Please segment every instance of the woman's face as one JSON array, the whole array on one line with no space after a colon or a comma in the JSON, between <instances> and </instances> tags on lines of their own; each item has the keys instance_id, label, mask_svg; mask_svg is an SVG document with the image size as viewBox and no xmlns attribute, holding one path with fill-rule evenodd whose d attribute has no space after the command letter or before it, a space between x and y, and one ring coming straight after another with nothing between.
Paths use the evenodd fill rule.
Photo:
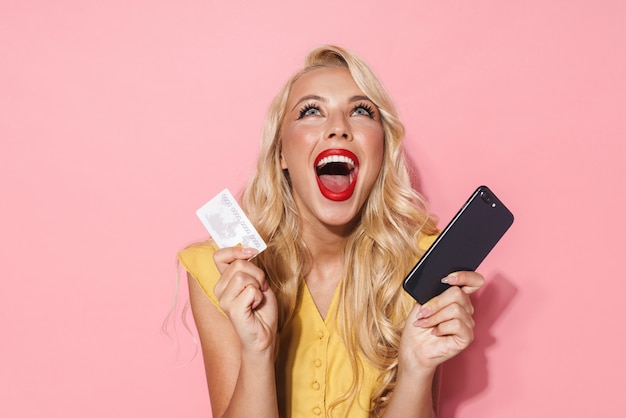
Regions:
<instances>
[{"instance_id":1,"label":"woman's face","mask_svg":"<svg viewBox=\"0 0 626 418\"><path fill-rule=\"evenodd\" d=\"M322 225L329 227L345 227L358 215L379 174L383 159L384 133L378 109L357 86L348 70L343 67L319 68L305 73L293 84L287 103L284 119L281 126L281 166L289 171L294 199L305 224Z\"/></svg>"}]
</instances>

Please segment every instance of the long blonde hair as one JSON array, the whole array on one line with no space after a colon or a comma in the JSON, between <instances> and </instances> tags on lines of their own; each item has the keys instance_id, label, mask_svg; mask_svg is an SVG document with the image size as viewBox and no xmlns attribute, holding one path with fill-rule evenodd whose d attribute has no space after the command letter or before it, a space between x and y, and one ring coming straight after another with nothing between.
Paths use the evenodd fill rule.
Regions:
<instances>
[{"instance_id":1,"label":"long blonde hair","mask_svg":"<svg viewBox=\"0 0 626 418\"><path fill-rule=\"evenodd\" d=\"M368 65L355 54L335 46L323 46L313 50L307 55L303 69L293 75L277 95L270 106L263 130L261 147L256 170L242 193L242 205L268 245L268 250L254 260L264 271L279 301L279 330L283 328L294 313L301 284L310 268L310 255L302 240L300 218L292 195L288 177L280 166L281 138L280 128L291 88L301 75L318 68L339 66L347 68L358 86L378 108L384 131L384 156L380 174L361 212L360 220L348 238L345 251L344 272L339 291L341 296L339 330L349 352L361 354L350 357L355 376L350 390L332 405L355 401L362 377L361 356L381 371L380 385L371 398L372 415L377 416L388 400L387 396L394 388L397 372L399 342L405 320L414 303L402 289L401 282L422 252L417 245L419 232L430 234L436 233L436 220L428 211L425 201L412 187L402 144L404 130L391 99Z\"/></svg>"}]
</instances>

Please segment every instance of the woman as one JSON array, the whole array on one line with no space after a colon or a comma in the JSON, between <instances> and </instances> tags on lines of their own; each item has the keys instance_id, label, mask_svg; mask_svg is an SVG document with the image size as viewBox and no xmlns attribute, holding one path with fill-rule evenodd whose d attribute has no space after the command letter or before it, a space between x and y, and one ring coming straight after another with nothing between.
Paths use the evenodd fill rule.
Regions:
<instances>
[{"instance_id":1,"label":"woman","mask_svg":"<svg viewBox=\"0 0 626 418\"><path fill-rule=\"evenodd\" d=\"M401 145L404 129L389 97L368 66L358 56L332 45L310 51L303 69L293 76L273 101L266 120L257 169L242 195L242 206L269 247L257 256L254 249L239 247L218 249L211 243L195 245L178 254L188 273L191 304L201 341L212 408L214 417L369 417L431 417L436 414L437 366L466 348L473 338L473 308L468 295L481 287L484 279L475 272L459 272L442 279L453 286L421 307L402 290L401 281L436 236L436 221L427 211L423 199L412 189Z\"/></svg>"}]
</instances>

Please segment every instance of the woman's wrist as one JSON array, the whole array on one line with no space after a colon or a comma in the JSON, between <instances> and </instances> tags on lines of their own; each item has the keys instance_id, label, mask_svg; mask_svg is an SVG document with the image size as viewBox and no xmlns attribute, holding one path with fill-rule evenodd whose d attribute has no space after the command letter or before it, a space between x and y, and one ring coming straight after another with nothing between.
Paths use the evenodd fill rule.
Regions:
<instances>
[{"instance_id":1,"label":"woman's wrist","mask_svg":"<svg viewBox=\"0 0 626 418\"><path fill-rule=\"evenodd\" d=\"M270 364L273 369L274 360L274 356L275 350L273 346L260 350L252 349L248 349L242 348L241 354L242 358L242 362L247 362L251 364L255 364L260 365L265 363Z\"/></svg>"},{"instance_id":2,"label":"woman's wrist","mask_svg":"<svg viewBox=\"0 0 626 418\"><path fill-rule=\"evenodd\" d=\"M419 365L413 365L410 367L403 367L400 364L398 368L397 385L401 384L401 382L405 381L411 385L419 384L418 385L424 384L428 386L431 385L437 369L437 367L430 368Z\"/></svg>"},{"instance_id":3,"label":"woman's wrist","mask_svg":"<svg viewBox=\"0 0 626 418\"><path fill-rule=\"evenodd\" d=\"M412 416L412 417L429 418L434 417L433 385L436 369L424 368L421 369L415 368L401 370L399 367L397 380L389 403L386 407L383 417Z\"/></svg>"}]
</instances>

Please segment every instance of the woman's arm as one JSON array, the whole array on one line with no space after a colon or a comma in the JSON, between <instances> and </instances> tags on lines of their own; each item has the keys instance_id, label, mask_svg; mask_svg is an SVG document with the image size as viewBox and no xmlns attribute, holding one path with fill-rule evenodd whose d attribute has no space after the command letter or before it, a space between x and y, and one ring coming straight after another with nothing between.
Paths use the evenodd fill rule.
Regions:
<instances>
[{"instance_id":1,"label":"woman's arm","mask_svg":"<svg viewBox=\"0 0 626 418\"><path fill-rule=\"evenodd\" d=\"M435 386L437 372L434 369L431 374L427 371L421 374L398 372L398 380L390 399L384 410L383 417L400 417L423 418L436 418L435 395L433 390Z\"/></svg>"},{"instance_id":2,"label":"woman's arm","mask_svg":"<svg viewBox=\"0 0 626 418\"><path fill-rule=\"evenodd\" d=\"M275 328L272 323L276 311L275 298L267 293L272 291L264 283L264 279L257 267L238 257L249 258L240 248L222 250L215 255L216 263L222 275L216 287L216 295L220 301L221 307L228 316L224 316L208 299L201 288L193 277L188 277L191 307L200 338L212 410L214 417L278 417L274 363L274 344L254 344L269 341L254 336L260 323L269 318L270 323L269 327L270 339L275 339ZM265 335L263 331L269 331L261 326L261 334ZM242 337L237 331L247 333Z\"/></svg>"},{"instance_id":3,"label":"woman's arm","mask_svg":"<svg viewBox=\"0 0 626 418\"><path fill-rule=\"evenodd\" d=\"M479 289L484 283L483 276L474 272L457 272L447 277L445 281L453 286L438 297L433 298L422 306L417 304L407 319L400 344L397 382L392 395L383 415L387 417L404 416L418 418L431 418L436 416L439 383L438 368L442 363L464 350L472 342L474 323L472 317L474 309L468 295Z\"/></svg>"}]
</instances>

